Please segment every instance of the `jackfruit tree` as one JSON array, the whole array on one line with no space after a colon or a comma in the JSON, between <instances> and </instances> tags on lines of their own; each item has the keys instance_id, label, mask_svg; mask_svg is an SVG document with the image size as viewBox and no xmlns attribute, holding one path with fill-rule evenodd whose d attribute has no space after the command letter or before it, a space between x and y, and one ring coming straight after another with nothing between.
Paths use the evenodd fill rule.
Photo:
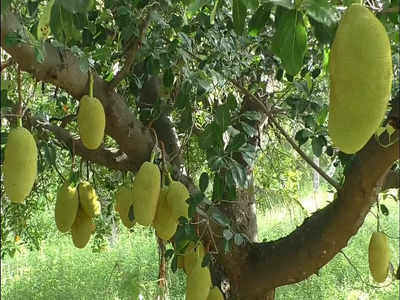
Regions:
<instances>
[{"instance_id":1,"label":"jackfruit tree","mask_svg":"<svg viewBox=\"0 0 400 300\"><path fill-rule=\"evenodd\" d=\"M71 236L71 242L78 248L97 243L106 233L95 228L110 226L117 219L131 231L139 224L151 228L159 238L159 243L171 245L164 268L183 269L187 277L186 299L274 299L278 287L303 281L316 273L341 251L358 231L383 189L398 187L400 107L398 54L399 1L375 0L362 4L351 1L305 0L301 1L189 0L114 0L25 1L14 0L1 2L1 105L1 165L2 225L12 228L2 232L2 240L8 241L13 231L30 233L29 215L46 208L41 196L54 193L54 226ZM257 213L266 211L275 205L297 206L296 188L311 178L329 187L335 199L310 215L305 215L301 225L282 238L261 240L258 235ZM385 234L380 229L371 238L369 263L374 281L383 282L389 275L390 258Z\"/></svg>"}]
</instances>

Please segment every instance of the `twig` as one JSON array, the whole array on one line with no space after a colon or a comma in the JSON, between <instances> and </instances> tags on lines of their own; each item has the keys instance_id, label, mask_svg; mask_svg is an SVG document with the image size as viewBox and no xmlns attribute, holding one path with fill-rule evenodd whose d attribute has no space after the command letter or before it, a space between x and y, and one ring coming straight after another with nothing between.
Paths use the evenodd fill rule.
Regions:
<instances>
[{"instance_id":1,"label":"twig","mask_svg":"<svg viewBox=\"0 0 400 300\"><path fill-rule=\"evenodd\" d=\"M0 71L1 72L8 67L16 63L15 62L12 58L9 58L5 63L1 64Z\"/></svg>"},{"instance_id":2,"label":"twig","mask_svg":"<svg viewBox=\"0 0 400 300\"><path fill-rule=\"evenodd\" d=\"M110 82L108 88L110 92L128 75L133 64L135 60L137 52L141 48L145 33L148 26L151 14L151 10L146 16L140 29L139 33L139 37L135 39L131 45L128 44L127 51L127 57L125 63L123 67Z\"/></svg>"}]
</instances>

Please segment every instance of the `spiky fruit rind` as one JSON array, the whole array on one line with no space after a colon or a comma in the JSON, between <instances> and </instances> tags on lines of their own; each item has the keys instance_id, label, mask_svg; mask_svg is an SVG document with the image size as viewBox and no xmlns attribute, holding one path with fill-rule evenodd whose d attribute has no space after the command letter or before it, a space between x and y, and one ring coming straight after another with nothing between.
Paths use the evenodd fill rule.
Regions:
<instances>
[{"instance_id":1,"label":"spiky fruit rind","mask_svg":"<svg viewBox=\"0 0 400 300\"><path fill-rule=\"evenodd\" d=\"M205 254L205 250L203 244L199 242L195 244L194 242L190 242L186 249L184 253L184 262L183 260L184 266L184 271L188 276L199 261L201 263L203 259Z\"/></svg>"},{"instance_id":2,"label":"spiky fruit rind","mask_svg":"<svg viewBox=\"0 0 400 300\"><path fill-rule=\"evenodd\" d=\"M211 282L211 276L208 267L202 267L199 261L193 269L193 271L189 274L187 278L186 297L187 300L207 300L212 283Z\"/></svg>"},{"instance_id":3,"label":"spiky fruit rind","mask_svg":"<svg viewBox=\"0 0 400 300\"><path fill-rule=\"evenodd\" d=\"M24 200L30 193L37 176L37 157L38 153L36 143L31 133L23 127L17 127L9 133L4 155L4 163L3 167L4 173L4 181L5 193L12 202L18 203L22 203Z\"/></svg>"},{"instance_id":4,"label":"spiky fruit rind","mask_svg":"<svg viewBox=\"0 0 400 300\"><path fill-rule=\"evenodd\" d=\"M369 268L372 276L376 282L380 283L385 281L388 274L390 260L391 258L391 253L389 245L388 240L385 234L381 232L374 232L371 237L369 245L368 258L369 256Z\"/></svg>"},{"instance_id":5,"label":"spiky fruit rind","mask_svg":"<svg viewBox=\"0 0 400 300\"><path fill-rule=\"evenodd\" d=\"M218 287L214 286L210 291L207 300L224 300L223 294L222 293Z\"/></svg>"},{"instance_id":6,"label":"spiky fruit rind","mask_svg":"<svg viewBox=\"0 0 400 300\"><path fill-rule=\"evenodd\" d=\"M177 219L173 217L170 209L166 201L166 197L168 190L166 187L163 187L160 192L160 196L157 209L156 215L154 219L153 224L157 234L160 238L164 240L168 240L175 234L178 224Z\"/></svg>"},{"instance_id":7,"label":"spiky fruit rind","mask_svg":"<svg viewBox=\"0 0 400 300\"><path fill-rule=\"evenodd\" d=\"M94 217L100 214L101 210L101 206L99 200L98 202L98 197L95 190L89 182L85 181L82 181L78 186L76 194L79 200L79 202L82 208L89 217Z\"/></svg>"},{"instance_id":8,"label":"spiky fruit rind","mask_svg":"<svg viewBox=\"0 0 400 300\"><path fill-rule=\"evenodd\" d=\"M105 114L103 106L101 102L97 98L86 95L81 98L79 106L78 119L79 132L83 145L87 148L91 150L97 149L101 144L103 140L105 127Z\"/></svg>"},{"instance_id":9,"label":"spiky fruit rind","mask_svg":"<svg viewBox=\"0 0 400 300\"><path fill-rule=\"evenodd\" d=\"M76 188L72 186L66 181L58 190L57 192L55 208L55 219L56 225L59 231L64 233L70 231L72 224L73 224L77 214L79 206L79 201L76 196L75 198Z\"/></svg>"},{"instance_id":10,"label":"spiky fruit rind","mask_svg":"<svg viewBox=\"0 0 400 300\"><path fill-rule=\"evenodd\" d=\"M168 188L167 199L168 206L170 207L172 214L173 217L177 219L182 216L186 218L188 218L188 207L189 207L186 201L190 196L188 191L186 187L181 182L177 181L173 181L169 186Z\"/></svg>"},{"instance_id":11,"label":"spiky fruit rind","mask_svg":"<svg viewBox=\"0 0 400 300\"><path fill-rule=\"evenodd\" d=\"M390 43L385 28L375 16L365 7L359 4L352 4L345 13L340 23L331 49L329 66L330 82L330 98L329 109L328 132L335 146L343 152L350 154L358 151L363 147L378 128L384 116L390 98L392 79L392 60Z\"/></svg>"},{"instance_id":12,"label":"spiky fruit rind","mask_svg":"<svg viewBox=\"0 0 400 300\"><path fill-rule=\"evenodd\" d=\"M135 219L138 223L144 226L148 226L151 225L154 219L160 194L160 186L161 180L160 171L157 165L149 162L144 162L141 167L137 173L133 182L132 188L133 202L133 207Z\"/></svg>"},{"instance_id":13,"label":"spiky fruit rind","mask_svg":"<svg viewBox=\"0 0 400 300\"><path fill-rule=\"evenodd\" d=\"M71 232L72 240L74 244L77 248L84 248L87 244L89 242L90 238L93 228L93 220L86 214L82 208L79 208L78 211L77 215L73 224L71 228Z\"/></svg>"},{"instance_id":14,"label":"spiky fruit rind","mask_svg":"<svg viewBox=\"0 0 400 300\"><path fill-rule=\"evenodd\" d=\"M130 228L135 224L135 221L130 220L129 215L129 210L131 205L133 205L132 190L129 186L124 185L120 187L116 193L116 208L118 208L118 212L120 216L122 222L125 227Z\"/></svg>"}]
</instances>

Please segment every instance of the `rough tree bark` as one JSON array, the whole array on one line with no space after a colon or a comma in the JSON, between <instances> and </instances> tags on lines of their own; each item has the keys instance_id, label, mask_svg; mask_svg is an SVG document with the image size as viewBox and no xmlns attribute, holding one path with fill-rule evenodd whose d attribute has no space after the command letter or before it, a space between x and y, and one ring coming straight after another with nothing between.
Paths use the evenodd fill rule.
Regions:
<instances>
[{"instance_id":1,"label":"rough tree bark","mask_svg":"<svg viewBox=\"0 0 400 300\"><path fill-rule=\"evenodd\" d=\"M397 142L386 148L382 147L372 138L363 149L356 154L351 167L346 176L345 182L338 192L335 201L315 213L293 232L279 240L267 242L256 242L250 241L241 246L234 246L231 252L224 254L222 239L216 239L218 250L217 260L222 266L231 284L232 299L272 299L276 287L301 281L318 272L320 268L331 260L340 250L346 246L350 238L357 233L365 218L379 191L379 183L388 170L399 157L399 143ZM37 63L32 48L23 42L15 46L5 45L6 34L23 28L12 14L3 13L1 17L1 47L9 53L22 69L30 73L38 80L51 83L63 89L78 100L88 91L88 75L80 71L78 58L66 50L62 61L55 47L46 44L46 57L44 63ZM107 125L105 133L113 137L127 157L123 167L135 172L148 157L154 143L152 133L129 110L122 97L114 92L109 93L106 82L96 75L94 95L104 104ZM122 166L113 164L113 159L100 158L90 152L86 153L78 148L77 154L90 156L96 162L110 168L122 168ZM216 234L221 232L221 227L210 219L208 221ZM195 188L190 178L182 177L192 192ZM48 129L57 132L58 128L48 127ZM63 140L64 132L56 137ZM204 235L205 240L212 238L208 235ZM110 155L107 151L104 156Z\"/></svg>"}]
</instances>

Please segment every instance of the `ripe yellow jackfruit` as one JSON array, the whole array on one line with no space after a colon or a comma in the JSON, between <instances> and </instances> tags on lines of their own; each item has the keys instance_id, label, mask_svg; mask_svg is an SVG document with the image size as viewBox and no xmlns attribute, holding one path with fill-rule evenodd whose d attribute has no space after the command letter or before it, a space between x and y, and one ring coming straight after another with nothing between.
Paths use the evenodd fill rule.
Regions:
<instances>
[{"instance_id":1,"label":"ripe yellow jackfruit","mask_svg":"<svg viewBox=\"0 0 400 300\"><path fill-rule=\"evenodd\" d=\"M129 187L124 185L120 187L116 193L116 206L118 209L119 214L122 222L127 228L131 228L135 223L135 221L131 221L129 217L129 212L130 208L133 204L133 200L132 189Z\"/></svg>"},{"instance_id":2,"label":"ripe yellow jackfruit","mask_svg":"<svg viewBox=\"0 0 400 300\"><path fill-rule=\"evenodd\" d=\"M101 144L103 140L105 127L105 114L103 106L101 102L97 98L86 95L81 98L79 107L78 118L79 133L81 138L82 142L86 148L93 150L98 148Z\"/></svg>"},{"instance_id":3,"label":"ripe yellow jackfruit","mask_svg":"<svg viewBox=\"0 0 400 300\"><path fill-rule=\"evenodd\" d=\"M31 133L23 127L17 127L9 133L4 155L4 182L5 192L11 201L17 203L22 203L29 194L37 176L37 157L38 153L36 143Z\"/></svg>"},{"instance_id":4,"label":"ripe yellow jackfruit","mask_svg":"<svg viewBox=\"0 0 400 300\"><path fill-rule=\"evenodd\" d=\"M188 191L186 187L181 182L177 181L173 181L169 186L168 188L167 199L167 203L171 210L172 214L173 217L177 219L182 216L188 218L188 207L189 207L186 201L190 196Z\"/></svg>"},{"instance_id":5,"label":"ripe yellow jackfruit","mask_svg":"<svg viewBox=\"0 0 400 300\"><path fill-rule=\"evenodd\" d=\"M82 208L79 208L78 211L77 215L71 229L72 240L74 244L77 248L84 248L87 244L90 239L91 234L93 229L93 220L88 216L86 214Z\"/></svg>"},{"instance_id":6,"label":"ripe yellow jackfruit","mask_svg":"<svg viewBox=\"0 0 400 300\"><path fill-rule=\"evenodd\" d=\"M212 283L211 282L211 276L208 267L202 267L200 262L198 262L191 273L187 276L186 299L189 300L207 300Z\"/></svg>"},{"instance_id":7,"label":"ripe yellow jackfruit","mask_svg":"<svg viewBox=\"0 0 400 300\"><path fill-rule=\"evenodd\" d=\"M133 200L133 207L135 219L140 225L146 226L151 225L154 219L160 194L160 186L161 180L160 171L157 165L149 162L144 162L141 167L137 173L133 182L132 188Z\"/></svg>"},{"instance_id":8,"label":"ripe yellow jackfruit","mask_svg":"<svg viewBox=\"0 0 400 300\"><path fill-rule=\"evenodd\" d=\"M160 196L156 214L153 224L157 234L160 238L164 240L168 240L175 234L178 224L177 219L173 217L170 209L166 201L166 197L168 189L165 187L163 187L160 192Z\"/></svg>"},{"instance_id":9,"label":"ripe yellow jackfruit","mask_svg":"<svg viewBox=\"0 0 400 300\"><path fill-rule=\"evenodd\" d=\"M81 206L84 211L89 217L93 217L100 214L101 210L101 206L94 188L93 188L89 182L86 181L82 181L84 182L79 183L76 194L75 194L78 199Z\"/></svg>"},{"instance_id":10,"label":"ripe yellow jackfruit","mask_svg":"<svg viewBox=\"0 0 400 300\"><path fill-rule=\"evenodd\" d=\"M222 293L218 287L214 286L210 291L207 300L224 300L223 294Z\"/></svg>"},{"instance_id":11,"label":"ripe yellow jackfruit","mask_svg":"<svg viewBox=\"0 0 400 300\"><path fill-rule=\"evenodd\" d=\"M67 182L66 182L58 189L57 194L55 208L55 219L56 225L59 231L64 233L69 231L76 217L79 206L79 201L77 197L75 197L76 189Z\"/></svg>"},{"instance_id":12,"label":"ripe yellow jackfruit","mask_svg":"<svg viewBox=\"0 0 400 300\"><path fill-rule=\"evenodd\" d=\"M198 262L201 264L205 254L205 250L203 244L199 242L195 244L194 242L190 242L186 249L184 253L184 270L187 275L189 275Z\"/></svg>"},{"instance_id":13,"label":"ripe yellow jackfruit","mask_svg":"<svg viewBox=\"0 0 400 300\"><path fill-rule=\"evenodd\" d=\"M349 154L357 152L363 147L378 128L384 116L391 93L392 75L392 62L390 42L384 26L380 22L368 9L359 4L352 4L345 13L340 23L331 49L329 66L330 82L330 94L328 132L334 145L344 152Z\"/></svg>"},{"instance_id":14,"label":"ripe yellow jackfruit","mask_svg":"<svg viewBox=\"0 0 400 300\"><path fill-rule=\"evenodd\" d=\"M375 281L380 283L385 281L388 274L390 260L391 258L391 253L389 245L387 238L385 234L381 232L374 232L371 237L369 245L369 253L368 251L369 259L369 266L371 274Z\"/></svg>"}]
</instances>

